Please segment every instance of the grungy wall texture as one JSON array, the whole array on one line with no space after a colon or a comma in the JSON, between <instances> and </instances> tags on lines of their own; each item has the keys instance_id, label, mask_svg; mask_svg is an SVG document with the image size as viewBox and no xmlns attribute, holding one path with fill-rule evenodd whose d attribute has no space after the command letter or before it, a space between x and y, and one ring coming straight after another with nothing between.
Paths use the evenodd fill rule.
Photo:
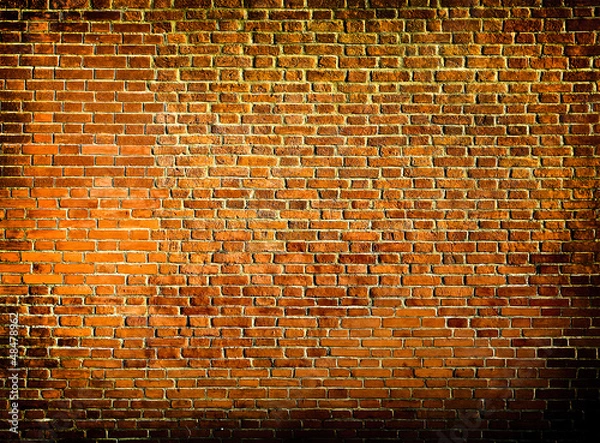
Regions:
<instances>
[{"instance_id":1,"label":"grungy wall texture","mask_svg":"<svg viewBox=\"0 0 600 443\"><path fill-rule=\"evenodd\" d=\"M593 0L0 0L1 169L0 220L3 389L1 437L6 440L96 442L146 441L277 442L591 442L599 417L600 274L599 207L600 170L600 7Z\"/></svg>"}]
</instances>

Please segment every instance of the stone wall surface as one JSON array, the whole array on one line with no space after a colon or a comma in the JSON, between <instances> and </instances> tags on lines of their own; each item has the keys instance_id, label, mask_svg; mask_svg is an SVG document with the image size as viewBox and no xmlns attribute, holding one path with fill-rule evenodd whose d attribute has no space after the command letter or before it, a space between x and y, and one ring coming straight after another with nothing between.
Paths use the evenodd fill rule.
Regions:
<instances>
[{"instance_id":1,"label":"stone wall surface","mask_svg":"<svg viewBox=\"0 0 600 443\"><path fill-rule=\"evenodd\" d=\"M0 437L7 441L40 442L436 442L592 442L598 434L600 378L600 3L596 0L0 0L0 288L2 384ZM9 419L15 407L18 433Z\"/></svg>"}]
</instances>

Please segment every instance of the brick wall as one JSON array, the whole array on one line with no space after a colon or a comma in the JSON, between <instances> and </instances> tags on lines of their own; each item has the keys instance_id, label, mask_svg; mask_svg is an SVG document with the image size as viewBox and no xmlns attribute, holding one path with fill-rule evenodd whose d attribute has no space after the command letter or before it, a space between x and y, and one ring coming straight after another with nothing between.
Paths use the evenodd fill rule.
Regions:
<instances>
[{"instance_id":1,"label":"brick wall","mask_svg":"<svg viewBox=\"0 0 600 443\"><path fill-rule=\"evenodd\" d=\"M593 0L0 0L1 169L0 220L3 392L10 390L8 357L9 315L19 313L19 432L21 441L198 441L497 442L584 441L597 433L591 425L599 418L599 321L600 10ZM0 437L16 441L4 411Z\"/></svg>"}]
</instances>

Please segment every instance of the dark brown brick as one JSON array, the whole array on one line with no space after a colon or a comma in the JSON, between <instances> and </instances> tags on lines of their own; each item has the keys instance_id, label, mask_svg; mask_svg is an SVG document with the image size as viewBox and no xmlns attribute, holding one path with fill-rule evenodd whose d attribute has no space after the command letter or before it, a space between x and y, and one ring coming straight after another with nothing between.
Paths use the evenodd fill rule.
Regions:
<instances>
[{"instance_id":1,"label":"dark brown brick","mask_svg":"<svg viewBox=\"0 0 600 443\"><path fill-rule=\"evenodd\" d=\"M86 8L90 6L90 0L50 0L49 5L51 9L67 9L82 8Z\"/></svg>"}]
</instances>

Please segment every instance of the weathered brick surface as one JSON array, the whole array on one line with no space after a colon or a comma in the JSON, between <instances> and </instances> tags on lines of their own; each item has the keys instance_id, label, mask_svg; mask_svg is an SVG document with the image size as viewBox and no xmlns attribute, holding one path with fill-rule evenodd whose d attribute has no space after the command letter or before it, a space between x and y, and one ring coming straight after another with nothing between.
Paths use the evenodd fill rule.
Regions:
<instances>
[{"instance_id":1,"label":"weathered brick surface","mask_svg":"<svg viewBox=\"0 0 600 443\"><path fill-rule=\"evenodd\" d=\"M600 19L597 1L387 0L0 0L0 123L1 127L0 226L2 336L8 337L8 313L19 312L21 383L19 395L20 441L195 441L590 442L599 415L600 247L599 237L600 157ZM3 415L0 436L15 441ZM7 339L3 338L2 361L8 361ZM9 388L7 362L2 385Z\"/></svg>"}]
</instances>

